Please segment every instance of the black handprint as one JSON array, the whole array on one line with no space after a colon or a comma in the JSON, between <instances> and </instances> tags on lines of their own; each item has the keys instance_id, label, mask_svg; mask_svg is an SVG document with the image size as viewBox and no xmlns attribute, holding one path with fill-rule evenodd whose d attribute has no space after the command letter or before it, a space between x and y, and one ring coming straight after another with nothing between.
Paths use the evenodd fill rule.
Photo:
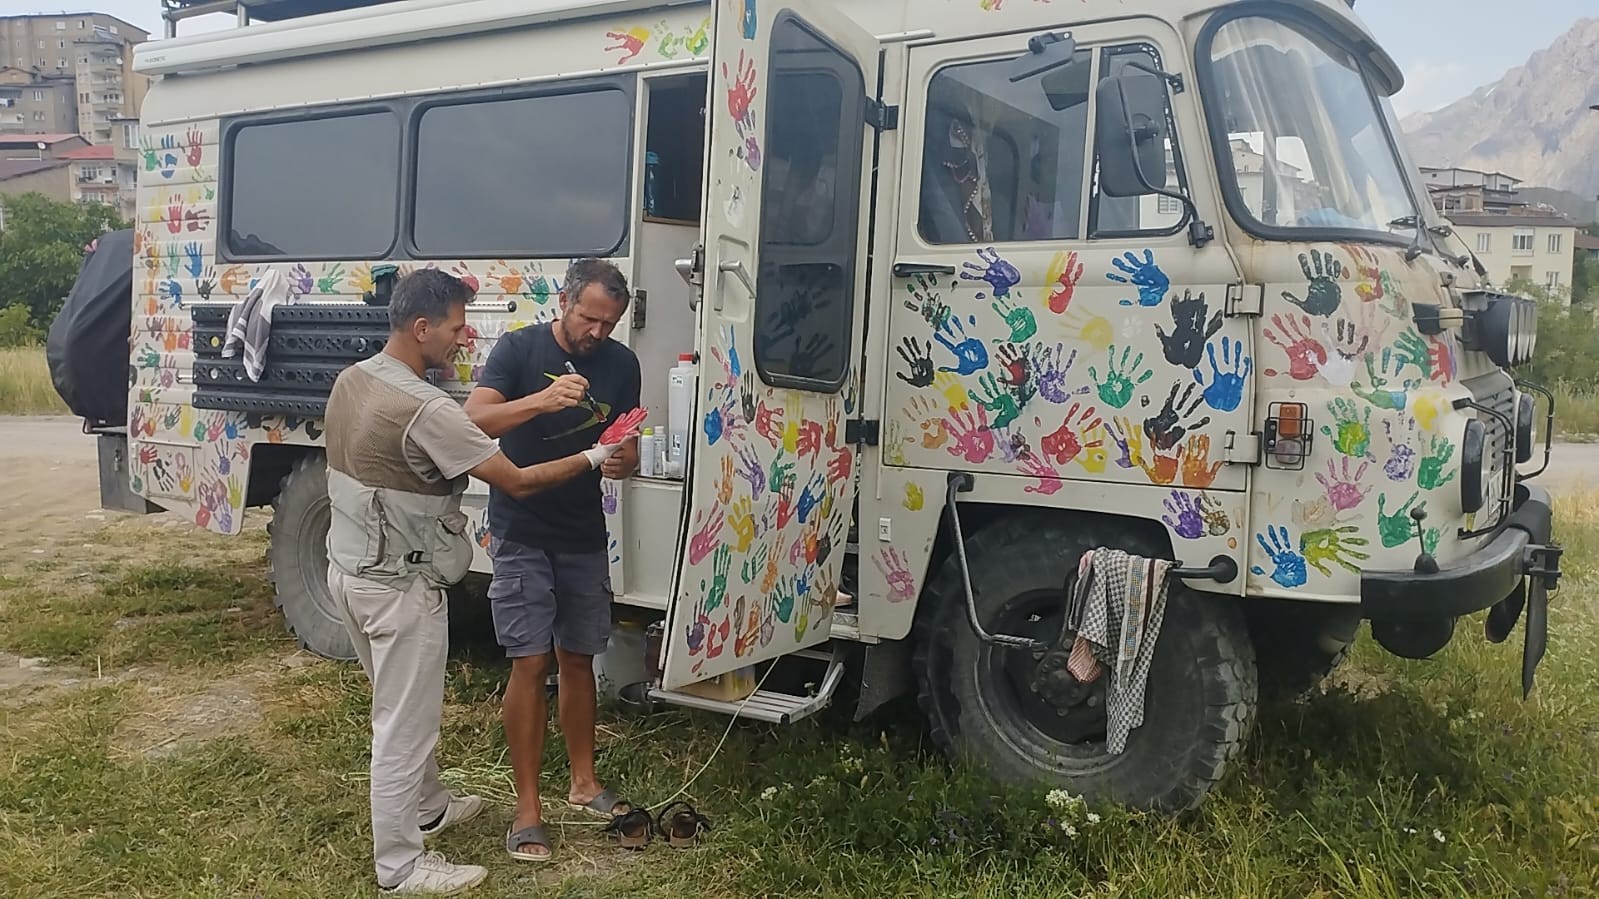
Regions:
<instances>
[{"instance_id":1,"label":"black handprint","mask_svg":"<svg viewBox=\"0 0 1599 899\"><path fill-rule=\"evenodd\" d=\"M196 289L198 294L203 301L209 301L211 297L216 285L214 268L207 268L204 273L204 277L197 282Z\"/></svg>"},{"instance_id":2,"label":"black handprint","mask_svg":"<svg viewBox=\"0 0 1599 899\"><path fill-rule=\"evenodd\" d=\"M1302 271L1308 282L1305 297L1301 299L1286 291L1282 293L1283 298L1312 315L1330 317L1341 305L1342 289L1338 282L1345 275L1342 263L1331 254L1312 251L1308 254L1300 254L1299 259Z\"/></svg>"},{"instance_id":3,"label":"black handprint","mask_svg":"<svg viewBox=\"0 0 1599 899\"><path fill-rule=\"evenodd\" d=\"M1202 428L1211 422L1210 416L1204 416L1196 422L1180 423L1194 414L1204 400L1203 395L1194 395L1198 385L1190 383L1179 399L1180 384L1174 384L1168 397L1159 413L1145 420L1142 427L1155 450L1166 450L1176 446L1189 431Z\"/></svg>"},{"instance_id":4,"label":"black handprint","mask_svg":"<svg viewBox=\"0 0 1599 899\"><path fill-rule=\"evenodd\" d=\"M1191 369L1197 367L1202 359L1205 345L1209 338L1219 331L1223 323L1223 312L1219 310L1206 322L1207 305L1203 291L1197 297L1185 289L1182 299L1174 299L1170 304L1175 329L1169 334L1157 323L1156 330L1163 344L1165 359L1174 366Z\"/></svg>"},{"instance_id":5,"label":"black handprint","mask_svg":"<svg viewBox=\"0 0 1599 899\"><path fill-rule=\"evenodd\" d=\"M922 344L913 337L906 337L897 351L909 367L909 371L897 373L897 377L916 388L924 388L930 386L934 379L934 367L931 357L931 343Z\"/></svg>"},{"instance_id":6,"label":"black handprint","mask_svg":"<svg viewBox=\"0 0 1599 899\"><path fill-rule=\"evenodd\" d=\"M817 371L820 358L831 351L834 344L832 339L826 335L818 334L810 336L803 345L797 345L790 361L790 372L799 376L809 376Z\"/></svg>"},{"instance_id":7,"label":"black handprint","mask_svg":"<svg viewBox=\"0 0 1599 899\"><path fill-rule=\"evenodd\" d=\"M754 392L753 372L746 371L743 375L740 386L740 398L744 421L749 422L754 421L757 413L757 404Z\"/></svg>"}]
</instances>

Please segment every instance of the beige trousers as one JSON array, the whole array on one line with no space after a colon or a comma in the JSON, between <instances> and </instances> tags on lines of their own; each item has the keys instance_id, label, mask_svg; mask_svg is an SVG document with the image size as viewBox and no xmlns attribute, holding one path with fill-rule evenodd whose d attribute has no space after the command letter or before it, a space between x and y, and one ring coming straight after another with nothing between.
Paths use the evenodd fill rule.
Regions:
<instances>
[{"instance_id":1,"label":"beige trousers","mask_svg":"<svg viewBox=\"0 0 1599 899\"><path fill-rule=\"evenodd\" d=\"M440 780L434 751L439 738L448 637L446 593L417 578L406 587L351 576L330 565L328 583L364 670L372 686L370 800L376 874L380 887L393 888L409 876L424 847L420 825L437 819L446 809L451 794Z\"/></svg>"}]
</instances>

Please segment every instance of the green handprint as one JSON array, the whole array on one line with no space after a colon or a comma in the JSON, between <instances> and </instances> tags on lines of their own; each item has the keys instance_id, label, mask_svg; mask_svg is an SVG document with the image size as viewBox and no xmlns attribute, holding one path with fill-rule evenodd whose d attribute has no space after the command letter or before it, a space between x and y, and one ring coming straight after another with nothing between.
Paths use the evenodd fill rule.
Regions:
<instances>
[{"instance_id":1,"label":"green handprint","mask_svg":"<svg viewBox=\"0 0 1599 899\"><path fill-rule=\"evenodd\" d=\"M796 598L793 578L783 578L778 584L774 599L774 610L777 619L785 624L791 621Z\"/></svg>"},{"instance_id":2,"label":"green handprint","mask_svg":"<svg viewBox=\"0 0 1599 899\"><path fill-rule=\"evenodd\" d=\"M1419 492L1415 492L1405 503L1390 514L1386 512L1386 495L1379 495L1378 504L1378 526L1382 545L1387 548L1400 547L1410 540L1414 530L1409 514L1410 509L1419 497Z\"/></svg>"},{"instance_id":3,"label":"green handprint","mask_svg":"<svg viewBox=\"0 0 1599 899\"><path fill-rule=\"evenodd\" d=\"M330 294L338 291L340 283L344 277L344 270L341 264L336 263L329 269L325 270L322 277L317 280L317 288L320 294Z\"/></svg>"},{"instance_id":4,"label":"green handprint","mask_svg":"<svg viewBox=\"0 0 1599 899\"><path fill-rule=\"evenodd\" d=\"M764 543L756 547L755 552L748 556L741 569L741 578L744 584L751 584L761 574L769 559L769 549Z\"/></svg>"},{"instance_id":5,"label":"green handprint","mask_svg":"<svg viewBox=\"0 0 1599 899\"><path fill-rule=\"evenodd\" d=\"M705 600L705 610L709 612L717 608L725 601L727 589L727 579L731 564L731 548L725 541L716 550L713 559L713 580Z\"/></svg>"},{"instance_id":6,"label":"green handprint","mask_svg":"<svg viewBox=\"0 0 1599 899\"><path fill-rule=\"evenodd\" d=\"M1037 323L1034 314L1030 308L1014 305L1007 298L996 296L993 302L993 307L1011 330L1009 341L1014 344L1023 344L1037 333Z\"/></svg>"},{"instance_id":7,"label":"green handprint","mask_svg":"<svg viewBox=\"0 0 1599 899\"><path fill-rule=\"evenodd\" d=\"M1425 342L1416 330L1408 328L1400 333L1393 348L1401 364L1415 364L1423 373L1423 379L1430 379L1432 375L1431 355Z\"/></svg>"},{"instance_id":8,"label":"green handprint","mask_svg":"<svg viewBox=\"0 0 1599 899\"><path fill-rule=\"evenodd\" d=\"M1457 472L1452 469L1445 476L1443 470L1445 465L1451 461L1455 451L1454 445L1446 437L1436 436L1431 439L1429 454L1421 459L1418 465L1418 485L1424 490L1432 490L1446 484L1454 478Z\"/></svg>"},{"instance_id":9,"label":"green handprint","mask_svg":"<svg viewBox=\"0 0 1599 899\"><path fill-rule=\"evenodd\" d=\"M1325 424L1321 429L1323 434L1333 439L1335 449L1347 457L1366 459L1371 458L1369 451L1372 436L1370 407L1360 408L1347 399L1337 398L1329 406L1337 432Z\"/></svg>"},{"instance_id":10,"label":"green handprint","mask_svg":"<svg viewBox=\"0 0 1599 899\"><path fill-rule=\"evenodd\" d=\"M979 387L983 388L987 395L980 395L975 391L968 391L968 395L977 403L992 413L991 428L997 429L1007 427L1019 417L1020 410L1016 397L1008 390L999 385L994 373L986 373L979 378Z\"/></svg>"},{"instance_id":11,"label":"green handprint","mask_svg":"<svg viewBox=\"0 0 1599 899\"><path fill-rule=\"evenodd\" d=\"M1136 386L1145 383L1154 375L1152 369L1144 369L1140 375L1138 371L1145 358L1141 352L1129 362L1129 357L1133 351L1131 347L1124 347L1119 365L1116 358L1115 345L1108 347L1108 364L1105 379L1101 381L1095 366L1090 366L1089 373L1097 388L1100 399L1106 404L1116 408L1125 408L1132 400Z\"/></svg>"},{"instance_id":12,"label":"green handprint","mask_svg":"<svg viewBox=\"0 0 1599 899\"><path fill-rule=\"evenodd\" d=\"M1364 389L1359 382L1351 383L1351 390L1377 408L1394 411L1402 411L1407 407L1409 394L1420 382L1416 379L1402 379L1397 387L1389 387L1390 379L1401 377L1407 362L1401 357L1396 358L1393 348L1382 349L1380 369L1377 360L1377 353L1366 353L1365 361L1370 387Z\"/></svg>"},{"instance_id":13,"label":"green handprint","mask_svg":"<svg viewBox=\"0 0 1599 899\"><path fill-rule=\"evenodd\" d=\"M780 449L773 461L769 477L769 489L774 493L780 492L786 482L793 479L794 462L784 462L784 451Z\"/></svg>"},{"instance_id":14,"label":"green handprint","mask_svg":"<svg viewBox=\"0 0 1599 899\"><path fill-rule=\"evenodd\" d=\"M1357 548L1368 545L1369 541L1365 537L1353 536L1358 530L1355 526L1347 525L1340 527L1309 531L1302 536L1302 552L1307 563L1318 570L1324 576L1333 576L1329 563L1338 565L1358 575L1362 570L1356 562L1370 559L1370 554Z\"/></svg>"}]
</instances>

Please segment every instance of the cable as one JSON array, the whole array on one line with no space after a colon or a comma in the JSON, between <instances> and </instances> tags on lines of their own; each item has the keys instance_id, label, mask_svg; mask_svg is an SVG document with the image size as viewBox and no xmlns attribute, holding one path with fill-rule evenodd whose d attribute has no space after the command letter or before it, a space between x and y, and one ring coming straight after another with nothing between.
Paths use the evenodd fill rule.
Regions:
<instances>
[{"instance_id":1,"label":"cable","mask_svg":"<svg viewBox=\"0 0 1599 899\"><path fill-rule=\"evenodd\" d=\"M698 771L669 796L658 802L645 806L645 808L661 808L685 794L688 790L709 767L723 748L744 708L760 690L766 680L777 666L773 663L762 676L751 693L741 701L733 713L728 725L713 751Z\"/></svg>"}]
</instances>

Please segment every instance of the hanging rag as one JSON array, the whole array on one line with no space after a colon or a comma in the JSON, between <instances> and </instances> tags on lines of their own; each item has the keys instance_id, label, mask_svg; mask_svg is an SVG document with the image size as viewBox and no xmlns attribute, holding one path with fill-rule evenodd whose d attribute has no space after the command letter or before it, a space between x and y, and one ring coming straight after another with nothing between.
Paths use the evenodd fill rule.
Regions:
<instances>
[{"instance_id":1,"label":"hanging rag","mask_svg":"<svg viewBox=\"0 0 1599 899\"><path fill-rule=\"evenodd\" d=\"M1165 611L1167 595L1167 575L1174 562L1138 557L1116 549L1102 548L1086 552L1079 564L1076 584L1067 606L1064 635L1075 634L1066 666L1074 678L1083 683L1092 683L1108 671L1106 688L1107 748L1112 755L1123 752L1130 731L1143 723L1145 689Z\"/></svg>"},{"instance_id":2,"label":"hanging rag","mask_svg":"<svg viewBox=\"0 0 1599 899\"><path fill-rule=\"evenodd\" d=\"M287 283L276 270L269 270L251 285L250 292L242 302L233 307L229 315L226 337L221 353L223 358L233 358L242 345L246 373L251 381L259 381L265 366L269 343L273 312L276 306L295 303L295 298L289 292Z\"/></svg>"}]
</instances>

